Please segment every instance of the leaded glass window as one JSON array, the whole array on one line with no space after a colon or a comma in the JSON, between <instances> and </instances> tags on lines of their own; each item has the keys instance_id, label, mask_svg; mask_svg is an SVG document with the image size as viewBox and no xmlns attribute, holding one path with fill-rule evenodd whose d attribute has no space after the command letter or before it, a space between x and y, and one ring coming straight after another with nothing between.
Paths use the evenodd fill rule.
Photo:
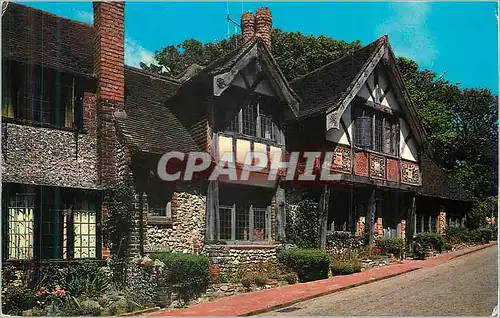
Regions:
<instances>
[{"instance_id":1,"label":"leaded glass window","mask_svg":"<svg viewBox=\"0 0 500 318\"><path fill-rule=\"evenodd\" d=\"M16 194L9 200L8 211L8 259L17 260L29 260L33 258L34 232L34 201L35 195L31 193L27 194Z\"/></svg>"}]
</instances>

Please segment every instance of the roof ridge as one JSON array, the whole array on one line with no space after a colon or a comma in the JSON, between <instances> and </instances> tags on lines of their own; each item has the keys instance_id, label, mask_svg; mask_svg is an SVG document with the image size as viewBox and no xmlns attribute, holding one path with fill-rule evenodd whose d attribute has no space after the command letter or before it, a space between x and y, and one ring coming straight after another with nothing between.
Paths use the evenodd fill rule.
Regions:
<instances>
[{"instance_id":1,"label":"roof ridge","mask_svg":"<svg viewBox=\"0 0 500 318\"><path fill-rule=\"evenodd\" d=\"M36 11L41 13L42 14L54 17L60 19L68 21L73 23L80 24L87 27L94 28L94 26L92 23L88 23L73 19L61 16L51 12L36 8L33 7L28 5L19 3L20 2L9 1L9 7L7 7L6 11L8 11L10 6L12 9L12 5L22 7L28 10Z\"/></svg>"},{"instance_id":2,"label":"roof ridge","mask_svg":"<svg viewBox=\"0 0 500 318\"><path fill-rule=\"evenodd\" d=\"M182 84L181 82L174 78L164 75L145 70L132 66L128 65L124 65L124 68L136 73L137 73L150 76L156 79L162 80L168 82L172 82L176 84Z\"/></svg>"}]
</instances>

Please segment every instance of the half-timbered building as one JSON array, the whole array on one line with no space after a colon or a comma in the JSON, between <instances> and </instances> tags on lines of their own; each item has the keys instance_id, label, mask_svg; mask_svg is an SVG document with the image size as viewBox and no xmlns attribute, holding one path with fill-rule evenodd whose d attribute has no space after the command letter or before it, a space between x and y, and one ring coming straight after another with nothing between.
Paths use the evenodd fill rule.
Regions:
<instances>
[{"instance_id":1,"label":"half-timbered building","mask_svg":"<svg viewBox=\"0 0 500 318\"><path fill-rule=\"evenodd\" d=\"M4 259L10 261L68 260L107 257L107 248L103 246L101 224L108 213L108 206L103 203L103 192L119 184L129 184L133 227L130 233L130 253L137 254L158 251L205 252L214 260L228 266L276 257L276 248L286 237L286 209L308 194L321 201L323 244L326 230L341 230L368 237L370 243L379 236L411 237L420 231L443 231L445 224L458 227L467 209L467 198L425 154L432 151L400 73L387 36L291 82L285 78L271 52L272 17L267 8L242 14L243 43L233 51L206 66L192 65L175 79L124 65L124 4L117 2L94 2L94 24L90 25L62 18L15 3L9 4L2 18L2 231ZM201 174L192 181L165 182L158 174L158 163L163 154L173 151L182 153L205 152L216 162L226 154L240 173L245 166L245 156L250 152L261 152L270 158L296 151L318 152L320 157L329 151L335 154L327 167L332 177L326 182L299 183L281 178L271 181L267 178L270 166L251 173L247 182L222 177L214 181Z\"/></svg>"}]
</instances>

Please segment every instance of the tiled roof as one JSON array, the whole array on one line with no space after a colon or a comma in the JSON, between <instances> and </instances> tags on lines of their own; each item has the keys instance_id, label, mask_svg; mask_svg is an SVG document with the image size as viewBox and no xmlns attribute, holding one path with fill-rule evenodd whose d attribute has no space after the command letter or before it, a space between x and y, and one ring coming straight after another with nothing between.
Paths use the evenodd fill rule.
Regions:
<instances>
[{"instance_id":1,"label":"tiled roof","mask_svg":"<svg viewBox=\"0 0 500 318\"><path fill-rule=\"evenodd\" d=\"M93 74L93 63L94 29L92 25L64 18L39 10L15 3L10 2L2 18L2 56L20 62L41 65L69 73L89 76Z\"/></svg>"},{"instance_id":2,"label":"tiled roof","mask_svg":"<svg viewBox=\"0 0 500 318\"><path fill-rule=\"evenodd\" d=\"M350 88L354 83L360 73L382 45L384 44L383 37L348 55L342 57L311 72L295 80L291 83L292 87L298 94L302 100L300 107L299 117L305 117L317 114L324 111L330 107L335 105L344 98Z\"/></svg>"},{"instance_id":3,"label":"tiled roof","mask_svg":"<svg viewBox=\"0 0 500 318\"><path fill-rule=\"evenodd\" d=\"M432 161L428 155L424 153L421 157L422 185L419 191L419 195L428 196L459 201L473 201L473 200L460 185L455 182L449 177L446 174L437 164Z\"/></svg>"},{"instance_id":4,"label":"tiled roof","mask_svg":"<svg viewBox=\"0 0 500 318\"><path fill-rule=\"evenodd\" d=\"M126 65L125 70L125 106L126 118L119 117L116 119L119 132L123 134L128 145L133 149L145 152L161 154L174 150L183 152L198 151L200 150L187 130L166 104L167 100L176 93L181 84L177 81L173 79L144 71Z\"/></svg>"}]
</instances>

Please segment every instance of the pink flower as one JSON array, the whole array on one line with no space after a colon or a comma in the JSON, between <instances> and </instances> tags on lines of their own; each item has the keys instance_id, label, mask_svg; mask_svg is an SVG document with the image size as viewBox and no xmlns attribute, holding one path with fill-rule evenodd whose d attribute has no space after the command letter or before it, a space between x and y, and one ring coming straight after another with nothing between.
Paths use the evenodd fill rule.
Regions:
<instances>
[{"instance_id":1,"label":"pink flower","mask_svg":"<svg viewBox=\"0 0 500 318\"><path fill-rule=\"evenodd\" d=\"M36 295L39 296L43 296L47 294L49 294L49 292L46 288L42 287L41 287L37 293Z\"/></svg>"},{"instance_id":2,"label":"pink flower","mask_svg":"<svg viewBox=\"0 0 500 318\"><path fill-rule=\"evenodd\" d=\"M53 294L59 297L63 297L65 296L65 292L64 289L63 289L58 286L54 289Z\"/></svg>"}]
</instances>

